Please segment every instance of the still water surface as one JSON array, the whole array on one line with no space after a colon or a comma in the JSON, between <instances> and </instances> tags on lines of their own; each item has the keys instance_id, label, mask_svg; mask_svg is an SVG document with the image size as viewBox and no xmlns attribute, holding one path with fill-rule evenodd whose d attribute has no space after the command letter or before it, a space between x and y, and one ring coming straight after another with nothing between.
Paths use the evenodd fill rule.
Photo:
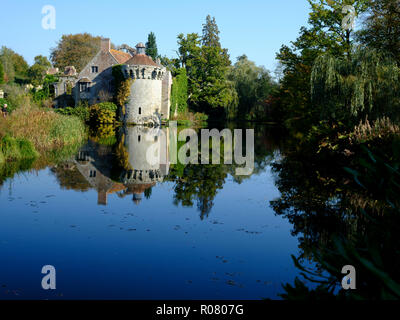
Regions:
<instances>
[{"instance_id":1,"label":"still water surface","mask_svg":"<svg viewBox=\"0 0 400 320\"><path fill-rule=\"evenodd\" d=\"M280 157L280 145L274 142L269 128L261 127L256 130L256 167L253 176L239 180L227 166L159 166L152 181L134 179L128 172L116 177L112 169L117 146L105 146L91 140L78 153L67 160L40 170L26 170L3 180L0 189L0 299L6 299L221 299L248 299L277 298L282 291L281 283L292 283L299 271L293 265L291 255L299 255L298 238L291 235L292 224L280 216L276 216L269 203L280 196L270 164ZM141 147L136 143L140 130L135 129L125 133L122 137L129 162L137 168L140 164L140 159L148 146ZM57 272L57 290L45 291L41 287L43 265L53 265Z\"/></svg>"}]
</instances>

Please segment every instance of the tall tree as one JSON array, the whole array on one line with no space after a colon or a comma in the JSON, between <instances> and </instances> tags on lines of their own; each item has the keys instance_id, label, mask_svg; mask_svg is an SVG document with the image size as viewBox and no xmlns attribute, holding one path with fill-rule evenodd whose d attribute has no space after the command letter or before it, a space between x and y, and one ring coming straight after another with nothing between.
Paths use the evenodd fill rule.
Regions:
<instances>
[{"instance_id":1,"label":"tall tree","mask_svg":"<svg viewBox=\"0 0 400 320\"><path fill-rule=\"evenodd\" d=\"M322 54L330 54L335 57L345 57L350 58L354 41L354 31L350 28L343 28L343 21L346 21L347 12L342 12L346 5L352 5L358 15L364 13L368 8L369 0L308 0L311 8L308 20L308 27L302 27L298 38L289 46L283 45L277 56L283 70L284 76L281 82L281 86L275 108L284 109L287 118L285 122L288 127L293 126L295 130L303 130L309 126L315 119L319 119L319 115L313 109L311 105L310 85L312 68L317 57Z\"/></svg>"},{"instance_id":2,"label":"tall tree","mask_svg":"<svg viewBox=\"0 0 400 320\"><path fill-rule=\"evenodd\" d=\"M82 34L77 34L63 35L60 41L58 42L56 47L51 50L50 58L54 66L60 68L60 70L64 69L67 66L74 66L79 73L86 65L96 54L100 50L100 46L101 36L93 36L87 33Z\"/></svg>"},{"instance_id":3,"label":"tall tree","mask_svg":"<svg viewBox=\"0 0 400 320\"><path fill-rule=\"evenodd\" d=\"M400 64L400 1L396 0L372 0L370 13L365 21L365 27L358 33L358 37L361 42L373 48L386 51L390 53L395 57L396 61Z\"/></svg>"},{"instance_id":4,"label":"tall tree","mask_svg":"<svg viewBox=\"0 0 400 320\"><path fill-rule=\"evenodd\" d=\"M196 33L186 34L186 37L183 33L178 35L178 46L179 46L178 50L179 58L181 65L181 67L186 69L189 79L194 73L194 61L200 59L201 49L201 43L200 36Z\"/></svg>"},{"instance_id":5,"label":"tall tree","mask_svg":"<svg viewBox=\"0 0 400 320\"><path fill-rule=\"evenodd\" d=\"M159 57L158 52L157 44L156 41L156 37L154 33L152 31L148 36L148 40L146 44L146 54L151 57L155 62L158 57Z\"/></svg>"},{"instance_id":6,"label":"tall tree","mask_svg":"<svg viewBox=\"0 0 400 320\"><path fill-rule=\"evenodd\" d=\"M219 39L219 31L215 19L208 16L206 22L203 26L203 35L201 39L197 33L190 34L185 37L182 34L178 36L179 52L182 66L186 68L189 82L189 100L191 105L197 108L198 111L209 113L213 110L220 107L225 108L237 104L237 95L232 82L227 79L227 75L230 64L231 64L227 50L222 48Z\"/></svg>"},{"instance_id":7,"label":"tall tree","mask_svg":"<svg viewBox=\"0 0 400 320\"><path fill-rule=\"evenodd\" d=\"M220 35L220 33L215 17L211 17L209 14L206 18L206 22L203 26L203 30L202 43L203 46L212 47L221 47L219 33Z\"/></svg>"}]
</instances>

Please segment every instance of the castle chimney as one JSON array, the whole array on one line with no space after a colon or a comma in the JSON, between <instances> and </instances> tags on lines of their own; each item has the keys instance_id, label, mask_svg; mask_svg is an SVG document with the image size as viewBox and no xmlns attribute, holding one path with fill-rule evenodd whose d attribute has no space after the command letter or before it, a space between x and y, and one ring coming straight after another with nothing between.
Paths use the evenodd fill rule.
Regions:
<instances>
[{"instance_id":1,"label":"castle chimney","mask_svg":"<svg viewBox=\"0 0 400 320\"><path fill-rule=\"evenodd\" d=\"M146 46L142 43L138 43L136 47L137 51L137 54L146 54Z\"/></svg>"},{"instance_id":2,"label":"castle chimney","mask_svg":"<svg viewBox=\"0 0 400 320\"><path fill-rule=\"evenodd\" d=\"M102 38L101 41L101 51L109 52L110 50L110 45L111 47L110 40L109 38Z\"/></svg>"}]
</instances>

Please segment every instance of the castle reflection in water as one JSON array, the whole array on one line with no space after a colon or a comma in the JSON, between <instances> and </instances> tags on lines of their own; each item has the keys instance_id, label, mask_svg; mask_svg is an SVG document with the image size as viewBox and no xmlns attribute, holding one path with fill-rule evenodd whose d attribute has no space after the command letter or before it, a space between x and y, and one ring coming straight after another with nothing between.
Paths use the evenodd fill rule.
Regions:
<instances>
[{"instance_id":1,"label":"castle reflection in water","mask_svg":"<svg viewBox=\"0 0 400 320\"><path fill-rule=\"evenodd\" d=\"M115 146L107 146L101 145L91 140L83 147L79 151L75 158L67 163L63 164L63 170L78 171L87 183L86 190L91 189L97 190L98 196L98 204L103 205L107 205L108 195L115 193L120 197L131 195L134 203L139 204L145 193L150 191L158 182L162 182L169 172L169 128L158 129L136 126L120 128L119 141ZM75 172L75 181L77 180Z\"/></svg>"}]
</instances>

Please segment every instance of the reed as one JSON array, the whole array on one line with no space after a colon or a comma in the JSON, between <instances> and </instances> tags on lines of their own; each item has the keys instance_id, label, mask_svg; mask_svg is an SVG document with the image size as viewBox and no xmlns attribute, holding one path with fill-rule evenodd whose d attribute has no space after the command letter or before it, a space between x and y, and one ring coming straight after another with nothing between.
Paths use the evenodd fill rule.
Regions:
<instances>
[{"instance_id":1,"label":"reed","mask_svg":"<svg viewBox=\"0 0 400 320\"><path fill-rule=\"evenodd\" d=\"M84 124L78 117L61 115L50 110L29 105L17 109L8 117L4 120L6 123L0 126L4 130L11 136L20 139L24 139L32 142L35 148L41 153L57 148L78 143L84 140L86 136L86 130Z\"/></svg>"}]
</instances>

